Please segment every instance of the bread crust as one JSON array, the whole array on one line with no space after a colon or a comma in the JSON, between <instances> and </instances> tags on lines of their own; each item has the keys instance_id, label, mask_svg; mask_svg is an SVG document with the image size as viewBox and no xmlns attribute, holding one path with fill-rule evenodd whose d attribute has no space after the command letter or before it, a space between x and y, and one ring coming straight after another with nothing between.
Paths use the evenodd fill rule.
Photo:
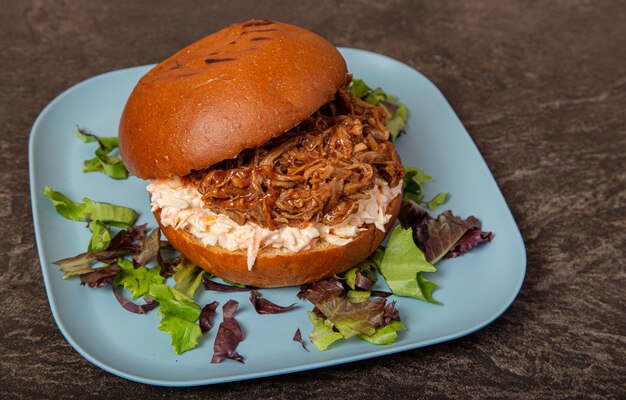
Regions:
<instances>
[{"instance_id":1,"label":"bread crust","mask_svg":"<svg viewBox=\"0 0 626 400\"><path fill-rule=\"evenodd\" d=\"M167 178L186 175L192 170L200 170L226 159L235 158L243 149L258 147L295 126L329 101L346 79L347 69L345 61L334 45L319 36L302 28L268 20L253 20L229 26L188 46L159 64L141 78L127 101L119 126L119 147L124 163L131 173L143 179Z\"/></svg>"},{"instance_id":2,"label":"bread crust","mask_svg":"<svg viewBox=\"0 0 626 400\"><path fill-rule=\"evenodd\" d=\"M167 239L180 253L210 273L233 282L259 287L276 287L296 285L315 282L330 276L334 273L342 273L362 261L375 251L392 227L400 210L402 194L400 194L389 203L386 212L392 215L383 233L372 224L363 227L367 229L361 232L349 243L343 246L329 245L295 253L289 252L274 252L261 249L252 270L248 272L246 251L240 250L231 252L215 246L205 246L191 234L185 230L177 230L170 226L163 226L160 220L160 209L154 212L157 221Z\"/></svg>"}]
</instances>

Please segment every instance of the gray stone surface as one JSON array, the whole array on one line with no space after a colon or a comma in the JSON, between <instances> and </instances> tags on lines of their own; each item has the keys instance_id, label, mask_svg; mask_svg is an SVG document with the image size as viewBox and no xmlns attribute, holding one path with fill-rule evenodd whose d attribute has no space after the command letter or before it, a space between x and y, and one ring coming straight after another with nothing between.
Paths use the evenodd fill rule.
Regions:
<instances>
[{"instance_id":1,"label":"gray stone surface","mask_svg":"<svg viewBox=\"0 0 626 400\"><path fill-rule=\"evenodd\" d=\"M626 251L626 7L619 1L415 1L319 1L229 2L28 1L0 3L0 122L0 229L2 233L0 275L0 398L222 398L420 398L626 398ZM273 18L315 30L338 45L363 48L395 57L424 72L443 91L472 135L495 176L519 224L528 250L528 272L519 297L503 316L483 330L451 342L358 363L252 381L185 389L151 387L120 379L97 368L78 355L63 338L52 318L41 279L29 203L27 146L30 126L43 107L64 89L90 76L119 68L156 62L188 43L231 22L252 18Z\"/></svg>"}]
</instances>

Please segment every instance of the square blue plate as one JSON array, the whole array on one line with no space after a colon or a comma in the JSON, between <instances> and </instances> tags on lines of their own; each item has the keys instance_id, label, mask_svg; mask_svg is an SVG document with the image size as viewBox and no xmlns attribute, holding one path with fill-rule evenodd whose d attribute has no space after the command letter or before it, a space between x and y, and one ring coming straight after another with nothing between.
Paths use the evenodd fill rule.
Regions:
<instances>
[{"instance_id":1,"label":"square blue plate","mask_svg":"<svg viewBox=\"0 0 626 400\"><path fill-rule=\"evenodd\" d=\"M169 336L158 330L159 316L154 312L144 315L132 314L121 308L107 288L91 289L80 286L77 279L61 280L62 275L52 261L81 253L87 246L89 235L84 224L67 220L59 216L42 192L46 184L77 201L84 197L130 207L140 212L140 223L156 224L150 212L145 182L134 177L118 182L98 173L82 174L82 161L93 156L94 144L84 144L73 135L77 124L103 136L116 136L120 116L126 100L137 81L151 66L136 67L108 73L87 80L65 91L47 106L33 125L29 146L31 195L35 229L43 276L52 313L65 338L85 358L109 372L134 381L163 386L193 386L262 377L321 367L389 354L433 344L463 336L483 327L495 319L512 303L522 284L526 263L524 246L519 230L495 181L467 132L444 97L428 79L407 65L382 55L355 49L340 49L355 76L398 96L411 110L406 134L398 140L398 149L404 163L422 168L435 178L426 187L429 196L443 190L452 194L445 206L461 216L475 215L483 221L484 229L495 232L494 241L458 258L438 263L439 272L428 277L440 285L434 296L444 304L439 306L409 298L398 298L398 309L407 328L391 346L376 346L357 339L338 342L325 352L319 352L309 343L310 354L291 339L298 327L307 338L312 328L306 316L311 304L299 300L297 310L277 315L256 315L245 293L202 292L198 300L201 305L216 299L222 306L230 297L241 302L237 316L246 337L236 350L245 357L245 364L229 361L211 365L212 347L216 327L202 338L197 348L177 357L171 349ZM282 305L296 302L297 288L262 290L264 297ZM221 309L213 323L221 323Z\"/></svg>"}]
</instances>

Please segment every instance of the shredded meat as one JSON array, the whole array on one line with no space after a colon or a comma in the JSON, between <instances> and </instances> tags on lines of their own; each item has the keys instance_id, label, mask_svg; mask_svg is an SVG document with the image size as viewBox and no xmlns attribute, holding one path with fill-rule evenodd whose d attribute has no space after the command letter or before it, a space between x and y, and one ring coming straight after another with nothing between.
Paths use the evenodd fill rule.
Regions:
<instances>
[{"instance_id":1,"label":"shredded meat","mask_svg":"<svg viewBox=\"0 0 626 400\"><path fill-rule=\"evenodd\" d=\"M403 170L395 152L394 145L388 141L389 133L384 125L385 111L354 97L350 92L349 80L336 94L333 99L296 127L259 148L244 150L236 159L226 160L201 171L195 171L187 176L188 181L195 185L202 195L205 206L218 213L224 213L240 224L250 221L272 230L285 225L302 227L311 222L320 222L331 225L338 224L358 210L358 199L365 197L364 191L373 187L376 178L385 179L393 188L402 180Z\"/></svg>"}]
</instances>

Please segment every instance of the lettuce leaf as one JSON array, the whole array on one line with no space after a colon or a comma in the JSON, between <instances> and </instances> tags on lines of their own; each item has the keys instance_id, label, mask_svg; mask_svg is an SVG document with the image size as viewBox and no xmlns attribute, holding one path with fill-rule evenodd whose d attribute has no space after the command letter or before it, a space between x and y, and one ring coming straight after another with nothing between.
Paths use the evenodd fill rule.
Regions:
<instances>
[{"instance_id":1,"label":"lettuce leaf","mask_svg":"<svg viewBox=\"0 0 626 400\"><path fill-rule=\"evenodd\" d=\"M375 332L375 328L383 323L384 308L387 301L383 298L378 297L362 302L355 303L341 297L343 293L343 286L338 281L332 280L321 281L308 288L304 296L327 318L342 335L345 339L361 334L371 335Z\"/></svg>"},{"instance_id":2,"label":"lettuce leaf","mask_svg":"<svg viewBox=\"0 0 626 400\"><path fill-rule=\"evenodd\" d=\"M357 79L353 79L349 89L354 96L360 99L361 99L367 95L372 89L363 81L365 80Z\"/></svg>"},{"instance_id":3,"label":"lettuce leaf","mask_svg":"<svg viewBox=\"0 0 626 400\"><path fill-rule=\"evenodd\" d=\"M189 298L193 298L196 291L202 281L204 273L204 270L187 259L183 259L177 266L177 271L174 273L173 278L175 282L175 288Z\"/></svg>"},{"instance_id":4,"label":"lettuce leaf","mask_svg":"<svg viewBox=\"0 0 626 400\"><path fill-rule=\"evenodd\" d=\"M115 235L105 250L94 251L90 251L71 257L52 262L57 265L64 274L63 279L73 276L92 272L94 270L91 266L94 262L99 261L107 263L113 263L117 258L129 253L138 251L139 247L138 241L142 239L145 234L146 224L138 226L131 226Z\"/></svg>"},{"instance_id":5,"label":"lettuce leaf","mask_svg":"<svg viewBox=\"0 0 626 400\"><path fill-rule=\"evenodd\" d=\"M339 279L345 279L346 284L353 290L370 290L376 281L376 276L373 269L377 266L369 258L344 273Z\"/></svg>"},{"instance_id":6,"label":"lettuce leaf","mask_svg":"<svg viewBox=\"0 0 626 400\"><path fill-rule=\"evenodd\" d=\"M148 298L144 298L146 304L140 305L135 303L127 299L119 293L117 291L115 285L111 285L113 294L120 305L126 310L132 313L139 314L145 314L149 311L155 308L159 304L153 300Z\"/></svg>"},{"instance_id":7,"label":"lettuce leaf","mask_svg":"<svg viewBox=\"0 0 626 400\"><path fill-rule=\"evenodd\" d=\"M237 309L239 302L230 299L223 307L223 321L220 325L217 332L213 348L214 353L210 363L219 363L227 358L243 363L244 359L236 350L237 345L243 340L243 332L238 322L235 320L234 315Z\"/></svg>"},{"instance_id":8,"label":"lettuce leaf","mask_svg":"<svg viewBox=\"0 0 626 400\"><path fill-rule=\"evenodd\" d=\"M95 157L91 159L84 161L83 166L83 172L101 172L114 179L126 179L130 174L119 157L109 155L112 151L118 147L118 137L99 137L90 133L85 130L78 128L76 135L81 140L86 143L97 142L99 146L95 153Z\"/></svg>"},{"instance_id":9,"label":"lettuce leaf","mask_svg":"<svg viewBox=\"0 0 626 400\"><path fill-rule=\"evenodd\" d=\"M437 284L424 278L423 273L418 273L416 278L419 290L426 301L435 304L442 304L436 300L432 297L432 293L437 286Z\"/></svg>"},{"instance_id":10,"label":"lettuce leaf","mask_svg":"<svg viewBox=\"0 0 626 400\"><path fill-rule=\"evenodd\" d=\"M100 251L83 253L76 256L59 260L53 262L53 264L58 265L60 269L64 274L62 279L66 279L72 276L86 274L95 270L90 266L96 261L108 261L128 252L124 250L112 250L108 249Z\"/></svg>"},{"instance_id":11,"label":"lettuce leaf","mask_svg":"<svg viewBox=\"0 0 626 400\"><path fill-rule=\"evenodd\" d=\"M407 123L408 117L408 108L402 103L398 103L398 108L392 115L388 109L389 115L385 123L386 128L390 131L390 139L393 143L396 138L400 135Z\"/></svg>"},{"instance_id":12,"label":"lettuce leaf","mask_svg":"<svg viewBox=\"0 0 626 400\"><path fill-rule=\"evenodd\" d=\"M130 175L123 162L119 157L113 156L104 155L100 156L97 156L91 159L85 160L83 163L83 173L96 172L101 172L114 179L127 179Z\"/></svg>"},{"instance_id":13,"label":"lettuce leaf","mask_svg":"<svg viewBox=\"0 0 626 400\"><path fill-rule=\"evenodd\" d=\"M109 229L99 220L89 221L88 227L92 234L88 247L88 251L97 251L106 249L108 247L111 240L111 235Z\"/></svg>"},{"instance_id":14,"label":"lettuce leaf","mask_svg":"<svg viewBox=\"0 0 626 400\"><path fill-rule=\"evenodd\" d=\"M396 340L398 336L397 332L400 330L405 330L406 328L401 321L393 320L388 324L383 327L376 329L375 333L371 335L360 335L360 338L374 344L381 345L388 345L392 343Z\"/></svg>"},{"instance_id":15,"label":"lettuce leaf","mask_svg":"<svg viewBox=\"0 0 626 400\"><path fill-rule=\"evenodd\" d=\"M99 288L110 282L113 278L113 277L121 272L121 268L116 263L93 269L91 272L80 275L81 283L84 287L85 284L92 288Z\"/></svg>"},{"instance_id":16,"label":"lettuce leaf","mask_svg":"<svg viewBox=\"0 0 626 400\"><path fill-rule=\"evenodd\" d=\"M201 310L199 306L190 298L174 288L163 283L161 284L153 284L145 294L145 296L158 301L161 307L159 311L159 315L174 315L189 321L196 321L199 317Z\"/></svg>"},{"instance_id":17,"label":"lettuce leaf","mask_svg":"<svg viewBox=\"0 0 626 400\"><path fill-rule=\"evenodd\" d=\"M97 142L99 146L98 151L102 154L108 154L113 150L118 147L118 137L100 137L93 134L84 129L77 128L75 135L85 143Z\"/></svg>"},{"instance_id":18,"label":"lettuce leaf","mask_svg":"<svg viewBox=\"0 0 626 400\"><path fill-rule=\"evenodd\" d=\"M48 196L59 214L68 219L78 221L97 220L103 223L125 228L133 224L137 218L137 213L132 209L125 207L113 205L107 203L95 202L87 198L83 199L84 203L77 203L69 199L61 193L56 192L46 185L43 193Z\"/></svg>"},{"instance_id":19,"label":"lettuce leaf","mask_svg":"<svg viewBox=\"0 0 626 400\"><path fill-rule=\"evenodd\" d=\"M354 303L358 303L366 301L368 301L372 293L371 291L355 290L348 290L346 293L346 299Z\"/></svg>"},{"instance_id":20,"label":"lettuce leaf","mask_svg":"<svg viewBox=\"0 0 626 400\"><path fill-rule=\"evenodd\" d=\"M206 277L206 274L202 279L202 283L205 289L210 291L231 292L243 292L251 290L251 289L245 287L225 285L214 281Z\"/></svg>"},{"instance_id":21,"label":"lettuce leaf","mask_svg":"<svg viewBox=\"0 0 626 400\"><path fill-rule=\"evenodd\" d=\"M159 329L169 334L172 339L172 345L177 355L195 347L199 338L202 334L200 326L194 322L199 319L201 312L200 307L196 304L190 298L171 286L162 283L160 284L152 284L149 288L145 296L158 302L160 306L159 315L163 316Z\"/></svg>"},{"instance_id":22,"label":"lettuce leaf","mask_svg":"<svg viewBox=\"0 0 626 400\"><path fill-rule=\"evenodd\" d=\"M456 216L448 209L433 219L424 208L412 201L403 203L399 217L402 226L412 228L414 241L424 252L428 261L434 263L445 257L454 257L463 254L479 244L492 240L493 236L491 232L481 231L481 222L476 218L471 216L466 219L462 219Z\"/></svg>"},{"instance_id":23,"label":"lettuce leaf","mask_svg":"<svg viewBox=\"0 0 626 400\"><path fill-rule=\"evenodd\" d=\"M162 318L158 329L169 334L172 339L171 345L172 345L176 354L181 354L196 347L199 338L202 334L200 327L195 322L186 320L172 315L167 315Z\"/></svg>"},{"instance_id":24,"label":"lettuce leaf","mask_svg":"<svg viewBox=\"0 0 626 400\"><path fill-rule=\"evenodd\" d=\"M425 255L417 246L414 242L411 229L404 229L400 226L396 226L390 235L379 269L391 290L395 295L412 297L438 304L432 297L432 292L434 283L427 281L429 284L422 287L419 283L425 280L421 275L422 272L436 272L437 270L432 264L427 261Z\"/></svg>"},{"instance_id":25,"label":"lettuce leaf","mask_svg":"<svg viewBox=\"0 0 626 400\"><path fill-rule=\"evenodd\" d=\"M144 265L151 261L152 259L156 258L160 250L160 229L157 227L144 239L141 242L139 248L139 253L133 254L132 258L135 265Z\"/></svg>"},{"instance_id":26,"label":"lettuce leaf","mask_svg":"<svg viewBox=\"0 0 626 400\"><path fill-rule=\"evenodd\" d=\"M280 306L266 299L261 298L259 294L256 290L251 290L250 295L250 300L255 310L259 314L276 314L286 312L291 310L297 305L294 303L288 306Z\"/></svg>"},{"instance_id":27,"label":"lettuce leaf","mask_svg":"<svg viewBox=\"0 0 626 400\"><path fill-rule=\"evenodd\" d=\"M217 301L214 301L208 304L207 304L202 308L199 319L199 323L201 330L203 334L207 332L212 328L212 324L211 319L215 313L218 305Z\"/></svg>"},{"instance_id":28,"label":"lettuce leaf","mask_svg":"<svg viewBox=\"0 0 626 400\"><path fill-rule=\"evenodd\" d=\"M473 248L482 243L490 242L493 238L493 232L488 232L482 231L479 229L472 229L465 233L457 243L446 253L445 258L453 258L461 255L469 251Z\"/></svg>"},{"instance_id":29,"label":"lettuce leaf","mask_svg":"<svg viewBox=\"0 0 626 400\"><path fill-rule=\"evenodd\" d=\"M302 338L300 328L297 328L296 332L295 332L293 337L292 340L297 342L301 344L302 348L308 352L309 352L308 348L307 348L306 344Z\"/></svg>"},{"instance_id":30,"label":"lettuce leaf","mask_svg":"<svg viewBox=\"0 0 626 400\"><path fill-rule=\"evenodd\" d=\"M134 299L146 293L153 284L161 284L164 282L164 278L159 274L160 267L149 268L142 266L134 269L132 262L123 258L119 258L117 264L122 270L113 280L113 284L122 286L130 291Z\"/></svg>"},{"instance_id":31,"label":"lettuce leaf","mask_svg":"<svg viewBox=\"0 0 626 400\"><path fill-rule=\"evenodd\" d=\"M334 331L331 324L327 324L325 319L319 318L312 312L308 312L309 319L314 327L312 332L309 337L310 341L321 351L325 351L331 344L338 340L343 339L343 335L341 333Z\"/></svg>"},{"instance_id":32,"label":"lettuce leaf","mask_svg":"<svg viewBox=\"0 0 626 400\"><path fill-rule=\"evenodd\" d=\"M421 203L427 205L432 211L436 211L439 205L440 205L446 201L449 195L445 192L441 192L437 194L429 201L424 201L424 194L423 185L433 178L427 174L422 170L414 167L403 165L405 173L403 180L403 189L404 199L407 201L412 201L416 203Z\"/></svg>"},{"instance_id":33,"label":"lettuce leaf","mask_svg":"<svg viewBox=\"0 0 626 400\"><path fill-rule=\"evenodd\" d=\"M448 193L442 192L441 192L436 195L430 200L426 202L426 204L431 211L435 211L437 210L439 205L443 204L447 199L448 197Z\"/></svg>"}]
</instances>

